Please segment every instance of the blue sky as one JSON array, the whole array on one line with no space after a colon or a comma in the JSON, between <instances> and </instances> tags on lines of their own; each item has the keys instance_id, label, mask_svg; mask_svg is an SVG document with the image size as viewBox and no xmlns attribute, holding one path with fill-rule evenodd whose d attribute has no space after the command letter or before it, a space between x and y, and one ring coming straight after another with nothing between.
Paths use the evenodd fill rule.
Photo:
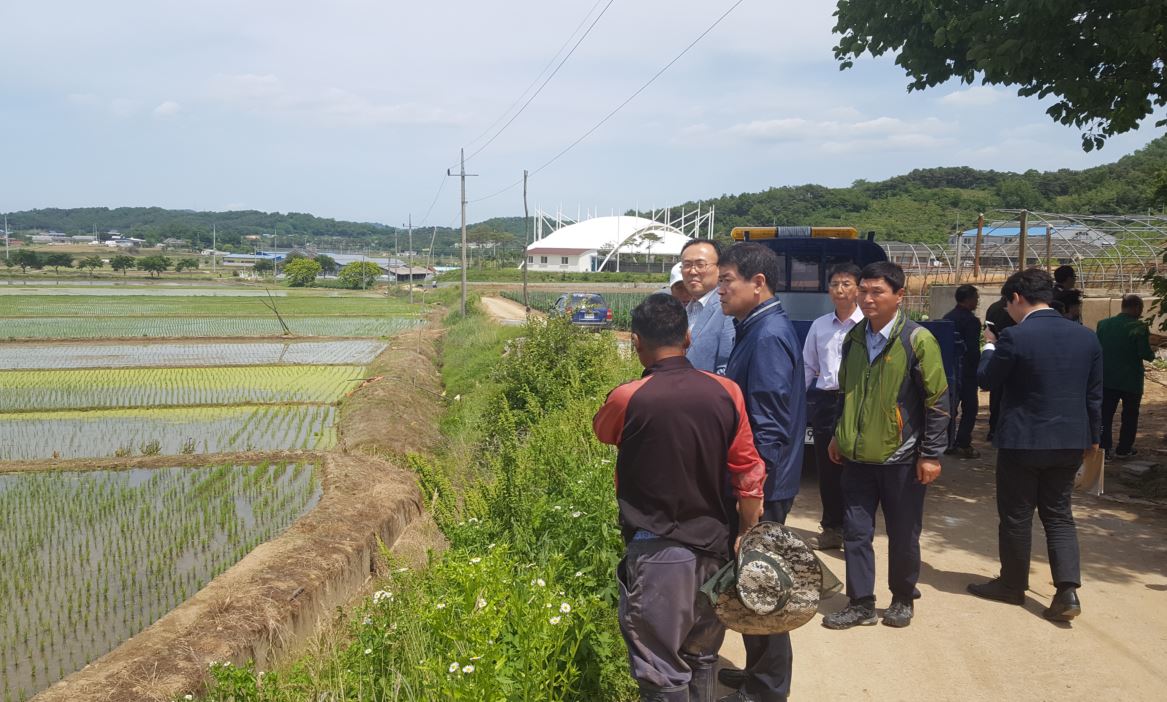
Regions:
<instances>
[{"instance_id":1,"label":"blue sky","mask_svg":"<svg viewBox=\"0 0 1167 702\"><path fill-rule=\"evenodd\" d=\"M453 2L250 0L110 0L104 3L6 2L0 12L0 165L0 212L42 207L151 206L205 210L246 209L305 212L348 220L447 225L457 220L457 180L438 189L463 144L473 151L483 133L530 85L586 16L593 20L608 0ZM610 212L808 182L840 187L860 178L874 181L922 167L959 165L1015 171L1086 167L1115 160L1163 133L1147 121L1139 131L1112 139L1100 153L1081 152L1079 131L1052 123L1039 100L1018 98L1011 89L949 84L921 93L906 93L906 79L890 58L866 59L840 73L833 58L833 2L745 0L728 18L599 130L530 180L531 208ZM556 76L516 120L468 164L469 221L522 213L521 188L481 201L545 163L621 103L733 4L733 0L615 0Z\"/></svg>"}]
</instances>

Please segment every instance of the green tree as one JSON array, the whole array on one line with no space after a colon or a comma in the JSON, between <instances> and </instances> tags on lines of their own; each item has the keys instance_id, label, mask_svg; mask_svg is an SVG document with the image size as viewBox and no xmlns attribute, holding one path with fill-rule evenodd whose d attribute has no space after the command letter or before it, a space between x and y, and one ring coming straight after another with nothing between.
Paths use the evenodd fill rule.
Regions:
<instances>
[{"instance_id":1,"label":"green tree","mask_svg":"<svg viewBox=\"0 0 1167 702\"><path fill-rule=\"evenodd\" d=\"M159 255L152 255L143 257L137 259L136 264L137 268L147 272L153 277L159 277L161 273L167 271L171 266L171 259L165 256Z\"/></svg>"},{"instance_id":2,"label":"green tree","mask_svg":"<svg viewBox=\"0 0 1167 702\"><path fill-rule=\"evenodd\" d=\"M370 261L357 261L344 265L339 274L338 279L342 285L351 289L366 289L375 282L383 274L379 265Z\"/></svg>"},{"instance_id":3,"label":"green tree","mask_svg":"<svg viewBox=\"0 0 1167 702\"><path fill-rule=\"evenodd\" d=\"M40 256L37 252L27 249L20 249L11 254L10 260L12 264L18 266L22 269L22 273L26 273L28 268L32 268L36 270L43 268L44 264Z\"/></svg>"},{"instance_id":4,"label":"green tree","mask_svg":"<svg viewBox=\"0 0 1167 702\"><path fill-rule=\"evenodd\" d=\"M330 256L323 254L319 254L312 259L321 266L322 272L326 275L335 274L339 267L338 263Z\"/></svg>"},{"instance_id":5,"label":"green tree","mask_svg":"<svg viewBox=\"0 0 1167 702\"><path fill-rule=\"evenodd\" d=\"M320 273L322 269L321 265L314 260L301 257L293 260L286 264L284 268L284 275L289 285L293 287L305 287L311 285Z\"/></svg>"},{"instance_id":6,"label":"green tree","mask_svg":"<svg viewBox=\"0 0 1167 702\"><path fill-rule=\"evenodd\" d=\"M110 262L110 266L113 270L122 272L124 277L128 269L135 267L135 258L131 256L122 254L111 256Z\"/></svg>"},{"instance_id":7,"label":"green tree","mask_svg":"<svg viewBox=\"0 0 1167 702\"><path fill-rule=\"evenodd\" d=\"M174 266L175 272L181 272L187 270L198 270L198 263L197 259L191 258L184 258L177 261Z\"/></svg>"},{"instance_id":8,"label":"green tree","mask_svg":"<svg viewBox=\"0 0 1167 702\"><path fill-rule=\"evenodd\" d=\"M71 268L73 263L73 258L70 254L57 252L48 253L43 256L43 264L44 266L53 268L55 273L59 274L59 269L63 267L66 268Z\"/></svg>"},{"instance_id":9,"label":"green tree","mask_svg":"<svg viewBox=\"0 0 1167 702\"><path fill-rule=\"evenodd\" d=\"M841 35L834 52L844 70L865 52L878 57L890 51L909 77L909 90L924 90L954 78L971 85L979 76L982 84L1017 86L1019 95L1056 98L1046 111L1056 122L1082 129L1082 146L1086 152L1103 145L1107 137L1132 130L1158 106L1167 105L1167 82L1164 78L1164 59L1167 55L1167 3L1142 0L989 0L979 3L962 0L838 0L835 32Z\"/></svg>"},{"instance_id":10,"label":"green tree","mask_svg":"<svg viewBox=\"0 0 1167 702\"><path fill-rule=\"evenodd\" d=\"M100 256L95 255L82 258L77 265L78 269L89 269L91 279L93 276L93 271L104 267L104 262Z\"/></svg>"},{"instance_id":11,"label":"green tree","mask_svg":"<svg viewBox=\"0 0 1167 702\"><path fill-rule=\"evenodd\" d=\"M261 275L272 272L274 269L274 263L268 259L260 259L255 261L253 267L253 271Z\"/></svg>"}]
</instances>

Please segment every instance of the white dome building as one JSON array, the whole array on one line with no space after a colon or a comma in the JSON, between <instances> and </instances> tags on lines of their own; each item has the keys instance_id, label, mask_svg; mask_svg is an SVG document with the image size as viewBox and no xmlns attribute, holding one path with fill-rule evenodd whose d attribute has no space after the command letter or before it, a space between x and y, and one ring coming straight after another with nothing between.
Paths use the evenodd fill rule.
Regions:
<instances>
[{"instance_id":1,"label":"white dome building","mask_svg":"<svg viewBox=\"0 0 1167 702\"><path fill-rule=\"evenodd\" d=\"M621 259L628 262L646 263L649 259L671 263L678 257L689 237L676 228L650 219L634 216L607 216L592 218L565 226L537 240L526 248L528 270L536 271L573 272L618 271Z\"/></svg>"}]
</instances>

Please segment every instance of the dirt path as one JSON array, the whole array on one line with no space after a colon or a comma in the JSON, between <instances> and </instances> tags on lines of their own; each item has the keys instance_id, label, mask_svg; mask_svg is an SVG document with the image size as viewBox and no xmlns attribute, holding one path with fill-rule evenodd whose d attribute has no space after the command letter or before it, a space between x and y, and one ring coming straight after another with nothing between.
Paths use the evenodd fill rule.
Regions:
<instances>
[{"instance_id":1,"label":"dirt path","mask_svg":"<svg viewBox=\"0 0 1167 702\"><path fill-rule=\"evenodd\" d=\"M484 296L479 299L487 313L505 326L515 326L523 324L527 318L528 314L523 304L502 297ZM540 316L544 314L533 309L529 314Z\"/></svg>"},{"instance_id":2,"label":"dirt path","mask_svg":"<svg viewBox=\"0 0 1167 702\"><path fill-rule=\"evenodd\" d=\"M1048 623L1040 614L1053 594L1042 528L1035 516L1031 586L1024 608L975 599L964 588L998 573L994 472L995 452L982 442L973 442L983 455L979 460L945 459L943 477L928 493L922 539L922 565L915 621L903 631L880 626L830 632L817 619L791 634L795 653L792 700L965 700L970 699L1093 700L1097 699L1156 700L1164 698L1163 674L1167 640L1167 509L1079 495L1074 500L1083 566L1083 615L1071 625ZM805 535L816 533L820 504L814 474L805 477L788 524ZM1149 419L1163 413L1164 403L1148 389L1148 399L1158 400L1145 414L1140 446L1147 451L1162 446L1162 423ZM878 608L891 602L886 585L886 542L880 522L875 540ZM721 653L738 666L745 661L740 638L731 632ZM841 579L845 573L841 550L823 557ZM824 602L820 612L831 612L847 604L841 593ZM975 435L982 439L987 417L983 414Z\"/></svg>"}]
</instances>

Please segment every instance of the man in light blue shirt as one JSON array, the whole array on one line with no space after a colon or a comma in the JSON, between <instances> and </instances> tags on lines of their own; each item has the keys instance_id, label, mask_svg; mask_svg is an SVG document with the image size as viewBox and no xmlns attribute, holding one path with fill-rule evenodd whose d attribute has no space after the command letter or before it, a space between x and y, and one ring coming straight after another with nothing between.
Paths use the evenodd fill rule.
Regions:
<instances>
[{"instance_id":1,"label":"man in light blue shirt","mask_svg":"<svg viewBox=\"0 0 1167 702\"><path fill-rule=\"evenodd\" d=\"M724 314L717 293L718 267L721 256L720 246L715 241L706 239L692 239L682 248L680 264L685 287L691 297L686 309L688 317L691 340L686 356L695 368L723 375L734 344L733 318Z\"/></svg>"}]
</instances>

